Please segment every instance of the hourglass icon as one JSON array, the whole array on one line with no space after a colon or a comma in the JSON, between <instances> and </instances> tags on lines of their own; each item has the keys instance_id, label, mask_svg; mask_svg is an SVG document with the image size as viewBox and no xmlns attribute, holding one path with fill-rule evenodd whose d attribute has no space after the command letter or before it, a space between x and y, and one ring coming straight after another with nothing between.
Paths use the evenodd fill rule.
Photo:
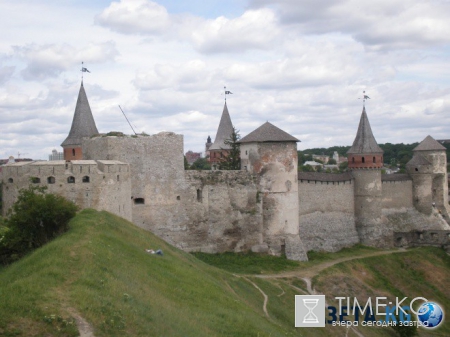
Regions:
<instances>
[{"instance_id":1,"label":"hourglass icon","mask_svg":"<svg viewBox=\"0 0 450 337\"><path fill-rule=\"evenodd\" d=\"M313 313L313 309L318 305L319 299L305 298L302 299L304 305L308 310L308 312L303 319L303 323L313 324L314 323L319 323L318 317Z\"/></svg>"}]
</instances>

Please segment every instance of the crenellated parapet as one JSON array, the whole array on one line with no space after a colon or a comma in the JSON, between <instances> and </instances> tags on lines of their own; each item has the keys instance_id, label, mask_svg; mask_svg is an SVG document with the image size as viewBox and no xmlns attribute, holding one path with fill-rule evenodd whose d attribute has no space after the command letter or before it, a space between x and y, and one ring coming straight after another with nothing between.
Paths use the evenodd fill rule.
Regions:
<instances>
[{"instance_id":1,"label":"crenellated parapet","mask_svg":"<svg viewBox=\"0 0 450 337\"><path fill-rule=\"evenodd\" d=\"M129 164L117 161L97 160L74 160L70 162L62 161L42 161L22 162L10 164L3 167L3 216L16 200L20 189L26 188L30 185L35 186L46 186L48 192L58 194L75 203L81 208L93 208L101 210L106 210L125 218L131 220L131 181Z\"/></svg>"}]
</instances>

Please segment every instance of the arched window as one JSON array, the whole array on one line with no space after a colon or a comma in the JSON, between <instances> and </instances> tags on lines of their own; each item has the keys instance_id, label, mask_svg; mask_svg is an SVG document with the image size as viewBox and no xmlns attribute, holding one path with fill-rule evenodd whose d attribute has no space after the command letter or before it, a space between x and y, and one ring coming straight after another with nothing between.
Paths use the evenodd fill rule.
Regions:
<instances>
[{"instance_id":1,"label":"arched window","mask_svg":"<svg viewBox=\"0 0 450 337\"><path fill-rule=\"evenodd\" d=\"M374 155L373 159L373 163L376 163L376 157Z\"/></svg>"},{"instance_id":2,"label":"arched window","mask_svg":"<svg viewBox=\"0 0 450 337\"><path fill-rule=\"evenodd\" d=\"M40 178L36 177L32 177L31 180L31 181L33 184L37 184L40 183Z\"/></svg>"},{"instance_id":3,"label":"arched window","mask_svg":"<svg viewBox=\"0 0 450 337\"><path fill-rule=\"evenodd\" d=\"M362 163L365 163L365 157L362 157Z\"/></svg>"},{"instance_id":4,"label":"arched window","mask_svg":"<svg viewBox=\"0 0 450 337\"><path fill-rule=\"evenodd\" d=\"M85 183L89 183L90 181L90 177L89 176L85 176L82 178L82 182Z\"/></svg>"},{"instance_id":5,"label":"arched window","mask_svg":"<svg viewBox=\"0 0 450 337\"><path fill-rule=\"evenodd\" d=\"M67 178L67 183L75 183L75 177L71 176Z\"/></svg>"},{"instance_id":6,"label":"arched window","mask_svg":"<svg viewBox=\"0 0 450 337\"><path fill-rule=\"evenodd\" d=\"M54 184L55 182L55 177L50 176L50 177L47 178L47 183L50 184Z\"/></svg>"},{"instance_id":7,"label":"arched window","mask_svg":"<svg viewBox=\"0 0 450 337\"><path fill-rule=\"evenodd\" d=\"M352 163L355 163L355 159L356 158L352 157Z\"/></svg>"},{"instance_id":8,"label":"arched window","mask_svg":"<svg viewBox=\"0 0 450 337\"><path fill-rule=\"evenodd\" d=\"M13 183L13 178L9 178L8 181L8 183Z\"/></svg>"},{"instance_id":9,"label":"arched window","mask_svg":"<svg viewBox=\"0 0 450 337\"><path fill-rule=\"evenodd\" d=\"M145 199L143 198L135 198L134 200L134 204L145 204Z\"/></svg>"}]
</instances>

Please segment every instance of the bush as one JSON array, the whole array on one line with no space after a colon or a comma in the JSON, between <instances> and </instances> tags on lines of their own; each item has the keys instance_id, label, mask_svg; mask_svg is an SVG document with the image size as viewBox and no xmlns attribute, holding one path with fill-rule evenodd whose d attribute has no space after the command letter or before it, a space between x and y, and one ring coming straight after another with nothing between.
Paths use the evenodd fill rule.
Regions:
<instances>
[{"instance_id":1,"label":"bush","mask_svg":"<svg viewBox=\"0 0 450 337\"><path fill-rule=\"evenodd\" d=\"M78 208L75 204L58 195L45 193L46 187L29 186L27 189L20 190L18 198L9 213L9 217L5 222L7 230L2 232L0 247L0 255L3 263L7 263L16 259L26 253L43 245L68 229L68 223L72 217L74 217Z\"/></svg>"}]
</instances>

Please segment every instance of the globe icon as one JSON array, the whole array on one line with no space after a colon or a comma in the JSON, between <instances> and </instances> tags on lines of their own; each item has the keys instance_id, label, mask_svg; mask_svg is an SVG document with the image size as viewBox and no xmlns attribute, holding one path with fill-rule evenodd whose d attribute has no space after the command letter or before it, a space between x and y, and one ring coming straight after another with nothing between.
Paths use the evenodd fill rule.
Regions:
<instances>
[{"instance_id":1,"label":"globe icon","mask_svg":"<svg viewBox=\"0 0 450 337\"><path fill-rule=\"evenodd\" d=\"M422 323L424 327L431 328L437 327L443 319L444 314L441 308L438 304L431 302L424 302L420 307L418 311L418 320Z\"/></svg>"}]
</instances>

